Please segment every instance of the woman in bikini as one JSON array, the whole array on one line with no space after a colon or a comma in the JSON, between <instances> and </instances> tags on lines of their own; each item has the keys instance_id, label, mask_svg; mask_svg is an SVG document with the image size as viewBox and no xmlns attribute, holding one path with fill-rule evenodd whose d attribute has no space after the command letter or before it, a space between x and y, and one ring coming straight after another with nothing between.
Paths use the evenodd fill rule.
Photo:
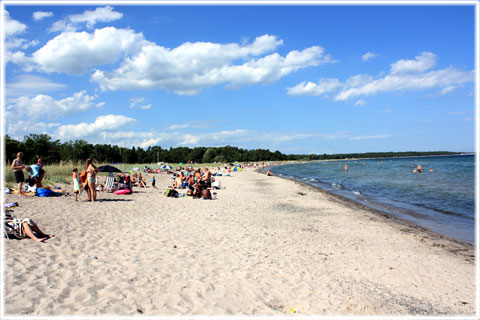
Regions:
<instances>
[{"instance_id":1,"label":"woman in bikini","mask_svg":"<svg viewBox=\"0 0 480 320\"><path fill-rule=\"evenodd\" d=\"M97 194L96 193L96 187L95 183L96 179L96 175L98 171L97 167L94 165L92 159L91 160L90 158L86 160L87 180L89 189L91 196L91 198L90 198L92 202L96 201Z\"/></svg>"}]
</instances>

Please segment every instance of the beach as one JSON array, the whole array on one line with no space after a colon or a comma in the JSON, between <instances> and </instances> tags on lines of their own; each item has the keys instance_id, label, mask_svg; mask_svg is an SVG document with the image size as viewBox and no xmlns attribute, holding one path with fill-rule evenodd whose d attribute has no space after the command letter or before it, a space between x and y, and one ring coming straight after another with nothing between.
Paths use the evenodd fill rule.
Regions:
<instances>
[{"instance_id":1,"label":"beach","mask_svg":"<svg viewBox=\"0 0 480 320\"><path fill-rule=\"evenodd\" d=\"M97 203L87 202L85 193L77 203L70 197L19 197L15 195L5 195L5 202L19 201L20 206L14 209L14 216L32 218L44 232L56 234L45 243L35 243L29 239L4 241L4 307L6 316L84 315L89 316L122 315L277 315L425 315L474 316L476 308L475 293L475 247L442 236L308 186L275 176L269 177L252 169L245 170L220 177L221 189L216 191L216 199L167 198L162 194L171 181L171 175L155 174L159 190L135 188L133 195L117 195L99 191ZM72 186L66 186L67 191L72 192Z\"/></svg>"}]
</instances>

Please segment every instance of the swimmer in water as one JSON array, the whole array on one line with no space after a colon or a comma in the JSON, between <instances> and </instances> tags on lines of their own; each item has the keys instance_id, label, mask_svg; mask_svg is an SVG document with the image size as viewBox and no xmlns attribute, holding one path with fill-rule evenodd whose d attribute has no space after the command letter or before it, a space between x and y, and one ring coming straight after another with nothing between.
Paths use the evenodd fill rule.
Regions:
<instances>
[{"instance_id":1,"label":"swimmer in water","mask_svg":"<svg viewBox=\"0 0 480 320\"><path fill-rule=\"evenodd\" d=\"M417 167L417 172L420 173L423 171L422 166L419 164Z\"/></svg>"},{"instance_id":2,"label":"swimmer in water","mask_svg":"<svg viewBox=\"0 0 480 320\"><path fill-rule=\"evenodd\" d=\"M344 169L346 173L348 170L348 164L345 164L345 168Z\"/></svg>"}]
</instances>

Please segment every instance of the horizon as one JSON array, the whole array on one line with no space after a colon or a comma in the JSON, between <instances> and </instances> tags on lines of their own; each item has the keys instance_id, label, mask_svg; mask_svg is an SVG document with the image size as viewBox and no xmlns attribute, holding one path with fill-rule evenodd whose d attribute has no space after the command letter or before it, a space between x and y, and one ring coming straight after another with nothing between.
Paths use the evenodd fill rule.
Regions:
<instances>
[{"instance_id":1,"label":"horizon","mask_svg":"<svg viewBox=\"0 0 480 320\"><path fill-rule=\"evenodd\" d=\"M228 145L247 150L258 149L278 150L283 154L335 154L432 151L439 150L468 153L475 149L475 5L310 5L297 6L253 5L129 5L124 3L72 5L44 5L39 1L34 5L14 5L2 3L4 24L5 76L4 134L21 141L24 135L44 133L61 142L84 140L92 144L108 144L131 148L160 146L164 149L182 147L220 147Z\"/></svg>"}]
</instances>

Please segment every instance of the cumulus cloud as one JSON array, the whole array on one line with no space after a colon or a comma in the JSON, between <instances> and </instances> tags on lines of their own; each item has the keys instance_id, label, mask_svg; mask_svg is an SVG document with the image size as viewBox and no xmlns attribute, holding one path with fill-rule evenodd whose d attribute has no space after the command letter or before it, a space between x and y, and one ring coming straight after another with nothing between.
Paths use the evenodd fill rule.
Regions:
<instances>
[{"instance_id":1,"label":"cumulus cloud","mask_svg":"<svg viewBox=\"0 0 480 320\"><path fill-rule=\"evenodd\" d=\"M57 100L50 96L44 94L40 94L32 98L24 96L7 100L6 105L6 116L11 116L11 120L14 121L20 118L28 118L31 120L36 120L45 117L52 119L55 119L67 115L87 110L98 106L95 102L95 97L86 94L86 91L80 91L69 97L59 100Z\"/></svg>"},{"instance_id":2,"label":"cumulus cloud","mask_svg":"<svg viewBox=\"0 0 480 320\"><path fill-rule=\"evenodd\" d=\"M367 61L379 55L371 52L368 52L366 53L363 55L362 54L362 59L363 61Z\"/></svg>"},{"instance_id":3,"label":"cumulus cloud","mask_svg":"<svg viewBox=\"0 0 480 320\"><path fill-rule=\"evenodd\" d=\"M113 27L107 27L102 29L96 29L93 33L81 32L65 32L48 41L42 48L33 53L31 60L40 71L51 72L61 72L69 74L83 74L87 72L90 67L116 62L123 56L135 52L145 41L142 33L136 33L129 29L117 29Z\"/></svg>"},{"instance_id":4,"label":"cumulus cloud","mask_svg":"<svg viewBox=\"0 0 480 320\"><path fill-rule=\"evenodd\" d=\"M192 95L197 94L204 88L222 84L233 86L258 83L268 84L276 81L286 75L301 68L318 65L330 61L330 57L324 54L324 49L316 46L299 51L295 50L290 52L284 57L275 52L264 56L284 43L283 40L271 35L264 35L256 38L252 44L241 43L220 44L207 42L185 43L173 49L165 48L152 43L145 43L138 52L130 58L124 60L120 67L112 72L105 72L97 69L92 76L92 80L98 83L102 90L163 89L182 95Z\"/></svg>"},{"instance_id":5,"label":"cumulus cloud","mask_svg":"<svg viewBox=\"0 0 480 320\"><path fill-rule=\"evenodd\" d=\"M84 138L102 134L105 135L110 131L114 131L120 128L131 124L137 121L136 120L122 115L106 115L104 116L98 116L94 123L83 123L77 124L63 125L59 126L56 132L55 136L63 140L67 140Z\"/></svg>"},{"instance_id":6,"label":"cumulus cloud","mask_svg":"<svg viewBox=\"0 0 480 320\"><path fill-rule=\"evenodd\" d=\"M418 56L416 56L414 60L400 60L392 64L391 65L391 74L408 73L418 73L423 72L432 68L436 65L436 55L430 52L423 52Z\"/></svg>"},{"instance_id":7,"label":"cumulus cloud","mask_svg":"<svg viewBox=\"0 0 480 320\"><path fill-rule=\"evenodd\" d=\"M25 75L20 75L15 78L14 82L6 83L5 90L6 96L12 97L13 96L29 96L43 92L53 91L62 89L66 87L65 84L55 83L48 79L37 75L23 74Z\"/></svg>"},{"instance_id":8,"label":"cumulus cloud","mask_svg":"<svg viewBox=\"0 0 480 320\"><path fill-rule=\"evenodd\" d=\"M460 70L453 67L436 70L430 70L435 66L436 60L436 55L429 52L423 52L413 60L400 60L391 64L390 74L382 75L378 78L368 75L356 75L351 77L344 82L341 82L337 79L320 79L317 83L307 82L303 82L292 88L287 88L287 92L291 95L322 95L328 92L336 91L334 100L339 101L346 101L361 96L373 95L382 92L386 92L402 90L416 90L439 89L439 94L445 94L466 83L474 81L474 72Z\"/></svg>"},{"instance_id":9,"label":"cumulus cloud","mask_svg":"<svg viewBox=\"0 0 480 320\"><path fill-rule=\"evenodd\" d=\"M56 32L75 31L80 25L86 24L87 28L93 28L97 22L109 22L117 20L123 17L123 13L113 11L113 7L107 6L103 7L97 8L93 11L88 10L81 14L70 15L65 18L54 23L49 30L51 32Z\"/></svg>"},{"instance_id":10,"label":"cumulus cloud","mask_svg":"<svg viewBox=\"0 0 480 320\"><path fill-rule=\"evenodd\" d=\"M39 21L44 19L45 18L52 17L54 15L53 12L50 12L38 11L33 13L33 17L35 21Z\"/></svg>"},{"instance_id":11,"label":"cumulus cloud","mask_svg":"<svg viewBox=\"0 0 480 320\"><path fill-rule=\"evenodd\" d=\"M16 35L24 33L27 28L28 27L24 24L18 21L11 18L9 12L4 10L4 33L6 38Z\"/></svg>"},{"instance_id":12,"label":"cumulus cloud","mask_svg":"<svg viewBox=\"0 0 480 320\"><path fill-rule=\"evenodd\" d=\"M339 79L320 79L318 83L308 82L303 82L294 87L287 89L289 95L305 95L318 96L334 91L339 87L340 83Z\"/></svg>"}]
</instances>

